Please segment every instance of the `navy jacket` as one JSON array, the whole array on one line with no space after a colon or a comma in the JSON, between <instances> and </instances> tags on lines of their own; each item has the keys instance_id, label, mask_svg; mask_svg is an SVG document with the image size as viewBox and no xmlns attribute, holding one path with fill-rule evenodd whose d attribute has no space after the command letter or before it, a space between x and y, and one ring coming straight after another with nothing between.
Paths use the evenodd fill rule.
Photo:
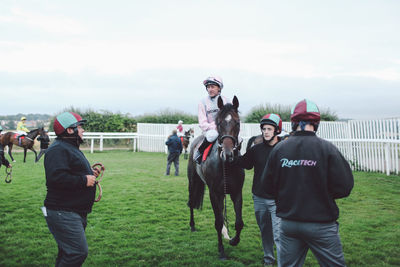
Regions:
<instances>
[{"instance_id":1,"label":"navy jacket","mask_svg":"<svg viewBox=\"0 0 400 267\"><path fill-rule=\"evenodd\" d=\"M180 138L175 134L169 137L165 144L169 147L168 148L169 153L181 153L182 151L182 144Z\"/></svg>"},{"instance_id":2,"label":"navy jacket","mask_svg":"<svg viewBox=\"0 0 400 267\"><path fill-rule=\"evenodd\" d=\"M44 204L48 209L59 210L72 211L83 214L91 212L95 197L96 187L86 187L87 182L86 175L93 175L91 167L84 154L80 151L78 146L58 137L49 148L45 154L44 163L46 178L47 193Z\"/></svg>"},{"instance_id":3,"label":"navy jacket","mask_svg":"<svg viewBox=\"0 0 400 267\"><path fill-rule=\"evenodd\" d=\"M339 210L334 200L348 196L353 188L354 182L351 169L347 161L333 144L316 136L314 132L306 131L297 131L288 139L276 145L271 154L267 165L262 175L263 183L263 187L267 193L273 195L276 201L277 208L276 213L279 217L290 220L308 222L328 222L337 221L339 214Z\"/></svg>"}]
</instances>

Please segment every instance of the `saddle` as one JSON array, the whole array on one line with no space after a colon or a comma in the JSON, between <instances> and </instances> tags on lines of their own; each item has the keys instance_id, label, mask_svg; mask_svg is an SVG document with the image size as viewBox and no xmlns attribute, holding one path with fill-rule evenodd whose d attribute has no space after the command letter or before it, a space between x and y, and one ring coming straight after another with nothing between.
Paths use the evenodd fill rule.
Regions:
<instances>
[{"instance_id":1,"label":"saddle","mask_svg":"<svg viewBox=\"0 0 400 267\"><path fill-rule=\"evenodd\" d=\"M214 140L214 142L208 145L205 149L202 156L202 162L204 162L207 158L211 150L213 145L215 142ZM204 139L203 138L201 143L200 141L195 147L195 151L197 151L202 143Z\"/></svg>"},{"instance_id":2,"label":"saddle","mask_svg":"<svg viewBox=\"0 0 400 267\"><path fill-rule=\"evenodd\" d=\"M18 140L18 145L21 146L22 141L26 136L25 135L21 135L17 133L15 133L14 136L14 138Z\"/></svg>"}]
</instances>

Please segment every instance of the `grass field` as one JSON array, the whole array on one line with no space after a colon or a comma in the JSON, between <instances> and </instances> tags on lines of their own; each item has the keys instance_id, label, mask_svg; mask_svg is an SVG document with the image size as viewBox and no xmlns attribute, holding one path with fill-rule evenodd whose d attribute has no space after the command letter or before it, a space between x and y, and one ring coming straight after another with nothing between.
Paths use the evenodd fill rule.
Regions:
<instances>
[{"instance_id":1,"label":"grass field","mask_svg":"<svg viewBox=\"0 0 400 267\"><path fill-rule=\"evenodd\" d=\"M218 260L216 233L214 229L214 218L207 192L205 198L203 210L194 212L198 232L190 233L189 220L189 210L186 205L187 195L186 161L181 157L181 176L164 176L167 155L160 153L135 153L127 151L107 151L102 153L86 154L91 163L101 162L107 167L102 184L104 196L100 202L94 204L93 212L88 216L87 238L89 245L89 255L83 266L261 266L263 256L258 228L254 216L251 195L252 171L246 172L243 209L245 226L242 232L241 241L237 247L230 247L228 242L224 242L227 255L229 259L225 261ZM338 201L340 209L340 230L347 266L400 266L400 177L374 173L356 172L355 177L355 186L349 198ZM43 160L35 164L33 158L33 154L29 151L26 164L22 163L23 153L14 153L17 162L13 164L13 181L9 185L4 182L4 166L0 170L0 266L53 266L57 251L56 244L48 229L40 209L46 194ZM228 217L231 222L230 228L233 232L234 215L232 205L228 201ZM311 252L308 253L305 266L318 266Z\"/></svg>"}]
</instances>

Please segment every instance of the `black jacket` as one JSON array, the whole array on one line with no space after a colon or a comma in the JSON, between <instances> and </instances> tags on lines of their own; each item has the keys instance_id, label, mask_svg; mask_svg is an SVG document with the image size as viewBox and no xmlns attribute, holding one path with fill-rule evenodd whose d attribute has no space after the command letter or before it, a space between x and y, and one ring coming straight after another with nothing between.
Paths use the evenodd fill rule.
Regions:
<instances>
[{"instance_id":1,"label":"black jacket","mask_svg":"<svg viewBox=\"0 0 400 267\"><path fill-rule=\"evenodd\" d=\"M93 175L91 167L89 163L77 145L64 139L57 138L48 149L45 155L44 164L46 177L47 195L44 204L47 208L55 210L60 210L73 211L81 214L90 213L94 202L96 187L86 187L87 182L86 175Z\"/></svg>"},{"instance_id":2,"label":"black jacket","mask_svg":"<svg viewBox=\"0 0 400 267\"><path fill-rule=\"evenodd\" d=\"M314 132L306 131L298 131L287 140L276 145L271 154L267 165L262 175L263 183L263 187L267 193L273 195L276 201L277 209L276 213L279 217L294 221L315 222L331 222L337 220L339 214L339 210L334 200L348 196L353 188L354 182L352 172L348 163L335 146L329 142L316 136Z\"/></svg>"},{"instance_id":3,"label":"black jacket","mask_svg":"<svg viewBox=\"0 0 400 267\"><path fill-rule=\"evenodd\" d=\"M252 193L257 196L263 198L271 199L275 198L270 194L267 194L262 187L261 180L261 176L266 165L269 155L272 150L274 146L270 146L267 142L263 141L263 142L250 147L248 151L244 155L239 157L234 163L238 165L243 168L250 169L254 168L254 172L252 189Z\"/></svg>"},{"instance_id":4,"label":"black jacket","mask_svg":"<svg viewBox=\"0 0 400 267\"><path fill-rule=\"evenodd\" d=\"M175 134L169 137L165 144L168 146L169 153L181 153L182 151L182 143L179 137Z\"/></svg>"}]
</instances>

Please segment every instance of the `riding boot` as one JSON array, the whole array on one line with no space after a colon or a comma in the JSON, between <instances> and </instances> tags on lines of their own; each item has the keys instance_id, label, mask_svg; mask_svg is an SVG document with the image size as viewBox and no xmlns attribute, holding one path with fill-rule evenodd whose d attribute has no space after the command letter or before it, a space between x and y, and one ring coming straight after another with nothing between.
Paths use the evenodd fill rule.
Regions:
<instances>
[{"instance_id":1,"label":"riding boot","mask_svg":"<svg viewBox=\"0 0 400 267\"><path fill-rule=\"evenodd\" d=\"M208 139L204 139L204 140L198 149L195 153L194 155L194 159L196 163L201 164L202 160L203 153L204 151L211 143L206 140Z\"/></svg>"}]
</instances>

